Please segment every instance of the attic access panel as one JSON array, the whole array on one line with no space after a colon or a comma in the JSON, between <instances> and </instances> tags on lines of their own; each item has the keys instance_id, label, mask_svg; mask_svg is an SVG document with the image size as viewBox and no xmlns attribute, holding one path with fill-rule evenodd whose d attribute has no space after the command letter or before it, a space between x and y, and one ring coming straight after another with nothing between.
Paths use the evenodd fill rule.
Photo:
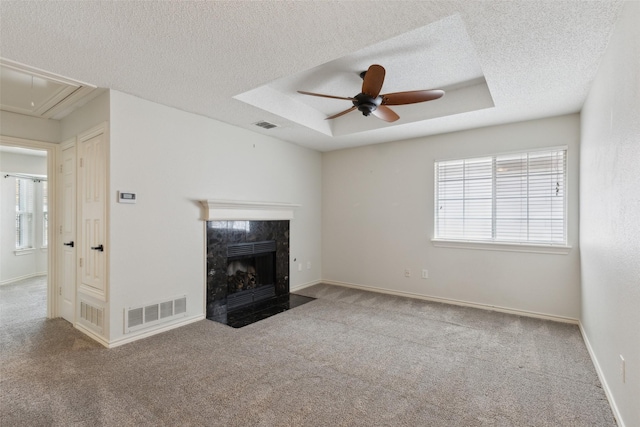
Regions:
<instances>
[{"instance_id":1,"label":"attic access panel","mask_svg":"<svg viewBox=\"0 0 640 427\"><path fill-rule=\"evenodd\" d=\"M79 82L31 67L4 59L0 59L0 109L11 112L42 118L61 118L60 114L78 102L87 95L95 90L95 86Z\"/></svg>"}]
</instances>

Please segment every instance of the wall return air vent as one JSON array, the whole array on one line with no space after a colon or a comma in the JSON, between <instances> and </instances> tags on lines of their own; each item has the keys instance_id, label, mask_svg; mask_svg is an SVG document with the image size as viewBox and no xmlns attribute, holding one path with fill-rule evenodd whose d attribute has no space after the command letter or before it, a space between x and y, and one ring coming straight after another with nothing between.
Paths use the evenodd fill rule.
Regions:
<instances>
[{"instance_id":1,"label":"wall return air vent","mask_svg":"<svg viewBox=\"0 0 640 427\"><path fill-rule=\"evenodd\" d=\"M147 304L142 306L125 308L125 323L124 332L127 333L150 327L154 325L170 321L178 318L185 317L187 313L186 306L186 296L181 296L176 298L160 302Z\"/></svg>"},{"instance_id":2,"label":"wall return air vent","mask_svg":"<svg viewBox=\"0 0 640 427\"><path fill-rule=\"evenodd\" d=\"M102 333L103 329L104 319L104 308L90 303L80 299L80 315L79 322L90 329L99 333Z\"/></svg>"}]
</instances>

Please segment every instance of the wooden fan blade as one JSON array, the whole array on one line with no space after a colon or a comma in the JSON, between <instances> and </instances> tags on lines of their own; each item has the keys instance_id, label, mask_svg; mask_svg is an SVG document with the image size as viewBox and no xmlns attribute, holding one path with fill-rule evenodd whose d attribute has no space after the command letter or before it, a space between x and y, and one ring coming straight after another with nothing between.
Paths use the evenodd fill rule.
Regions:
<instances>
[{"instance_id":1,"label":"wooden fan blade","mask_svg":"<svg viewBox=\"0 0 640 427\"><path fill-rule=\"evenodd\" d=\"M325 120L333 119L339 117L348 113L355 110L357 108L354 106L350 108L334 115L327 117Z\"/></svg>"},{"instance_id":2,"label":"wooden fan blade","mask_svg":"<svg viewBox=\"0 0 640 427\"><path fill-rule=\"evenodd\" d=\"M385 70L382 66L374 64L369 67L365 74L363 81L362 89L362 93L366 94L374 98L378 96L381 90L384 81L385 75Z\"/></svg>"},{"instance_id":3,"label":"wooden fan blade","mask_svg":"<svg viewBox=\"0 0 640 427\"><path fill-rule=\"evenodd\" d=\"M446 93L441 90L418 90L416 91L399 92L382 95L382 105L401 105L417 103L439 99Z\"/></svg>"},{"instance_id":4,"label":"wooden fan blade","mask_svg":"<svg viewBox=\"0 0 640 427\"><path fill-rule=\"evenodd\" d=\"M385 121L389 122L393 122L399 119L399 116L392 110L384 105L380 105L377 109L372 112L373 115Z\"/></svg>"},{"instance_id":5,"label":"wooden fan blade","mask_svg":"<svg viewBox=\"0 0 640 427\"><path fill-rule=\"evenodd\" d=\"M330 98L337 99L353 101L354 98L346 97L342 97L330 95L314 93L310 92L302 91L297 91L297 92L302 94L320 97Z\"/></svg>"}]
</instances>

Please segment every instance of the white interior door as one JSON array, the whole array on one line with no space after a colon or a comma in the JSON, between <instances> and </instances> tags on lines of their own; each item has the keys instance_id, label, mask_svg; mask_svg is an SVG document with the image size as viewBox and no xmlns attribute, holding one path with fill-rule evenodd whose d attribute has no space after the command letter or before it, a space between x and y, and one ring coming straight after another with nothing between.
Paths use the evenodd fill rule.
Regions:
<instances>
[{"instance_id":1,"label":"white interior door","mask_svg":"<svg viewBox=\"0 0 640 427\"><path fill-rule=\"evenodd\" d=\"M76 253L78 249L76 239L76 148L74 143L63 147L60 166L61 172L61 235L60 248L61 252L59 268L59 286L58 312L61 317L74 324L74 313L76 289Z\"/></svg>"},{"instance_id":2,"label":"white interior door","mask_svg":"<svg viewBox=\"0 0 640 427\"><path fill-rule=\"evenodd\" d=\"M105 221L106 179L105 169L106 163L106 137L103 131L80 138L78 142L79 168L79 185L80 195L79 199L81 215L79 234L80 244L78 248L81 252L79 261L80 289L85 292L106 301L106 232Z\"/></svg>"}]
</instances>

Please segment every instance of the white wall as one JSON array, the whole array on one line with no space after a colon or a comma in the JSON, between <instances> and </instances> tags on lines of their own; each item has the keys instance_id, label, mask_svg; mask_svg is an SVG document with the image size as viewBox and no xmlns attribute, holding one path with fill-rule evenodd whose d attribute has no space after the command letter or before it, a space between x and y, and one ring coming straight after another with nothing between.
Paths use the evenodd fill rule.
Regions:
<instances>
[{"instance_id":1,"label":"white wall","mask_svg":"<svg viewBox=\"0 0 640 427\"><path fill-rule=\"evenodd\" d=\"M187 294L188 317L204 316L205 274L205 231L200 200L221 199L284 202L302 204L291 223L291 258L304 262L305 269L301 272L291 268L291 287L320 280L321 250L321 157L320 153L241 129L213 120L140 99L123 93L111 91L110 156L110 306L110 342L128 338L134 334L123 334L123 311L126 307L164 300ZM137 192L137 204L116 204L117 190ZM311 261L312 270L306 270L306 261Z\"/></svg>"},{"instance_id":2,"label":"white wall","mask_svg":"<svg viewBox=\"0 0 640 427\"><path fill-rule=\"evenodd\" d=\"M47 155L41 156L28 154L5 152L0 152L0 171L7 173L19 173L39 175L47 175Z\"/></svg>"},{"instance_id":3,"label":"white wall","mask_svg":"<svg viewBox=\"0 0 640 427\"><path fill-rule=\"evenodd\" d=\"M2 237L0 245L0 284L9 283L13 281L41 274L47 274L47 249L43 247L42 235L43 231L42 224L43 213L42 208L42 183L34 183L34 195L35 199L34 210L34 249L30 251L23 251L16 255L15 248L15 239L16 177L5 178L4 173L17 173L41 175L47 175L47 157L4 152L0 152L0 170L3 174L0 178L0 233Z\"/></svg>"},{"instance_id":4,"label":"white wall","mask_svg":"<svg viewBox=\"0 0 640 427\"><path fill-rule=\"evenodd\" d=\"M609 46L582 112L580 223L582 287L582 326L604 380L605 386L614 402L614 409L627 427L640 426L640 175L637 168L640 163L640 25L640 3L628 2L614 31ZM626 359L626 382L622 383L620 354Z\"/></svg>"},{"instance_id":5,"label":"white wall","mask_svg":"<svg viewBox=\"0 0 640 427\"><path fill-rule=\"evenodd\" d=\"M109 90L105 92L93 99L89 102L81 107L75 110L60 121L60 136L58 142L63 142L68 140L102 122L109 120L110 108Z\"/></svg>"},{"instance_id":6,"label":"white wall","mask_svg":"<svg viewBox=\"0 0 640 427\"><path fill-rule=\"evenodd\" d=\"M7 136L33 140L58 143L60 136L60 125L59 121L28 116L20 114L4 111L0 111L0 134Z\"/></svg>"},{"instance_id":7,"label":"white wall","mask_svg":"<svg viewBox=\"0 0 640 427\"><path fill-rule=\"evenodd\" d=\"M473 130L331 152L323 153L323 280L333 281L416 295L443 298L577 319L580 311L578 228L578 168L579 118L578 114ZM574 247L568 255L507 252L434 247L432 243L434 216L434 160L466 157L562 145L568 146L569 244ZM425 267L429 272L429 280L421 279L421 271ZM405 268L411 269L412 278L403 277Z\"/></svg>"}]
</instances>

